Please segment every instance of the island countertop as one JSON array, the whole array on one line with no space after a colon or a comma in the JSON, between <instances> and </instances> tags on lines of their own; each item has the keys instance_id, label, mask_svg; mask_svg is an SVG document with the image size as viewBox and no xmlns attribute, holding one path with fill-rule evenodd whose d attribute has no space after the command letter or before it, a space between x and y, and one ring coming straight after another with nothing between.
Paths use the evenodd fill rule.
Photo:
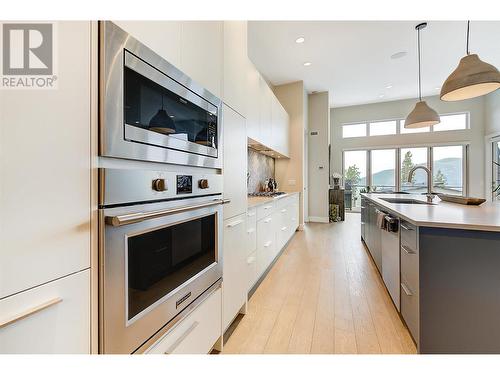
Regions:
<instances>
[{"instance_id":1,"label":"island countertop","mask_svg":"<svg viewBox=\"0 0 500 375\"><path fill-rule=\"evenodd\" d=\"M442 201L436 196L431 204L415 204L393 203L385 201L381 198L390 198L413 199L424 202L428 201L425 195L407 194L390 194L362 193L361 195L389 212L402 218L417 226L448 228L500 232L500 202L486 202L478 206L464 205Z\"/></svg>"}]
</instances>

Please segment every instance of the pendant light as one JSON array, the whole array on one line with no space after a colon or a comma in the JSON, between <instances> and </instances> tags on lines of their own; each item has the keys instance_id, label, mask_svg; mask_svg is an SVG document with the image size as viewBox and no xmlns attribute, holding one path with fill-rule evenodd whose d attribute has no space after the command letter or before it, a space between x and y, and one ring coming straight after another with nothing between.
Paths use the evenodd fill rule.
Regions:
<instances>
[{"instance_id":1,"label":"pendant light","mask_svg":"<svg viewBox=\"0 0 500 375\"><path fill-rule=\"evenodd\" d=\"M428 24L424 22L417 25L415 28L417 31L418 55L418 80L419 102L417 102L414 109L407 117L404 124L404 128L409 129L426 127L440 123L440 118L437 112L428 106L425 101L422 101L421 88L421 68L420 45L420 30L424 29Z\"/></svg>"},{"instance_id":2,"label":"pendant light","mask_svg":"<svg viewBox=\"0 0 500 375\"><path fill-rule=\"evenodd\" d=\"M497 68L480 60L477 54L470 54L469 47L469 37L470 21L467 21L466 48L466 56L461 59L457 67L449 76L443 84L440 95L441 100L448 101L456 101L473 98L484 95L496 90L500 87L500 74Z\"/></svg>"}]
</instances>

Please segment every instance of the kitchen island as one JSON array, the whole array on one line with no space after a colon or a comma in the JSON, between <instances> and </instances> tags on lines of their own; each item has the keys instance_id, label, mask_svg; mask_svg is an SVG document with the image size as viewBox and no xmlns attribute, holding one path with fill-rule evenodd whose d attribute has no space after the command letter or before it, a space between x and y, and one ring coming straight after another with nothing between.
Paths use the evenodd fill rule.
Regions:
<instances>
[{"instance_id":1,"label":"kitchen island","mask_svg":"<svg viewBox=\"0 0 500 375\"><path fill-rule=\"evenodd\" d=\"M428 203L426 196L401 194L362 194L361 236L381 274L384 274L384 255L399 256L399 299L393 298L394 303L408 327L420 353L500 353L500 203L485 203L480 206L467 206L441 201L439 197ZM397 247L389 249L383 239L383 230L379 229L380 219L377 223L377 216L386 214L396 218L399 222Z\"/></svg>"}]
</instances>

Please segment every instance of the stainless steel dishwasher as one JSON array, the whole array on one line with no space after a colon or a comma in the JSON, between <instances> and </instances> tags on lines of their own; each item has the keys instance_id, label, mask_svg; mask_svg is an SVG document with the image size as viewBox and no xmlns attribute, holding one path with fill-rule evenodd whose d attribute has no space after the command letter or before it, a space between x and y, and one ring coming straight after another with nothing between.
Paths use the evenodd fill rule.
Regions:
<instances>
[{"instance_id":1,"label":"stainless steel dishwasher","mask_svg":"<svg viewBox=\"0 0 500 375\"><path fill-rule=\"evenodd\" d=\"M381 233L382 263L382 277L392 299L398 311L400 311L400 255L399 246L400 242L399 237L399 219L390 215L385 215L385 229L380 229Z\"/></svg>"}]
</instances>

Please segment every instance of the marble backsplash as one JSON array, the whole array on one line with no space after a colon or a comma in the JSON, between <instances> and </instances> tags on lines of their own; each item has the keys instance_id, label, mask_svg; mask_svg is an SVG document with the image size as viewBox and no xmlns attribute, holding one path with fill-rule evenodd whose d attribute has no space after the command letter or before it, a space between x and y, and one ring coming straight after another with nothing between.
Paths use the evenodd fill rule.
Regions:
<instances>
[{"instance_id":1,"label":"marble backsplash","mask_svg":"<svg viewBox=\"0 0 500 375\"><path fill-rule=\"evenodd\" d=\"M248 149L248 172L249 174L247 188L249 193L261 191L261 187L265 180L269 178L275 178L275 161L273 158L269 157L249 148Z\"/></svg>"}]
</instances>

